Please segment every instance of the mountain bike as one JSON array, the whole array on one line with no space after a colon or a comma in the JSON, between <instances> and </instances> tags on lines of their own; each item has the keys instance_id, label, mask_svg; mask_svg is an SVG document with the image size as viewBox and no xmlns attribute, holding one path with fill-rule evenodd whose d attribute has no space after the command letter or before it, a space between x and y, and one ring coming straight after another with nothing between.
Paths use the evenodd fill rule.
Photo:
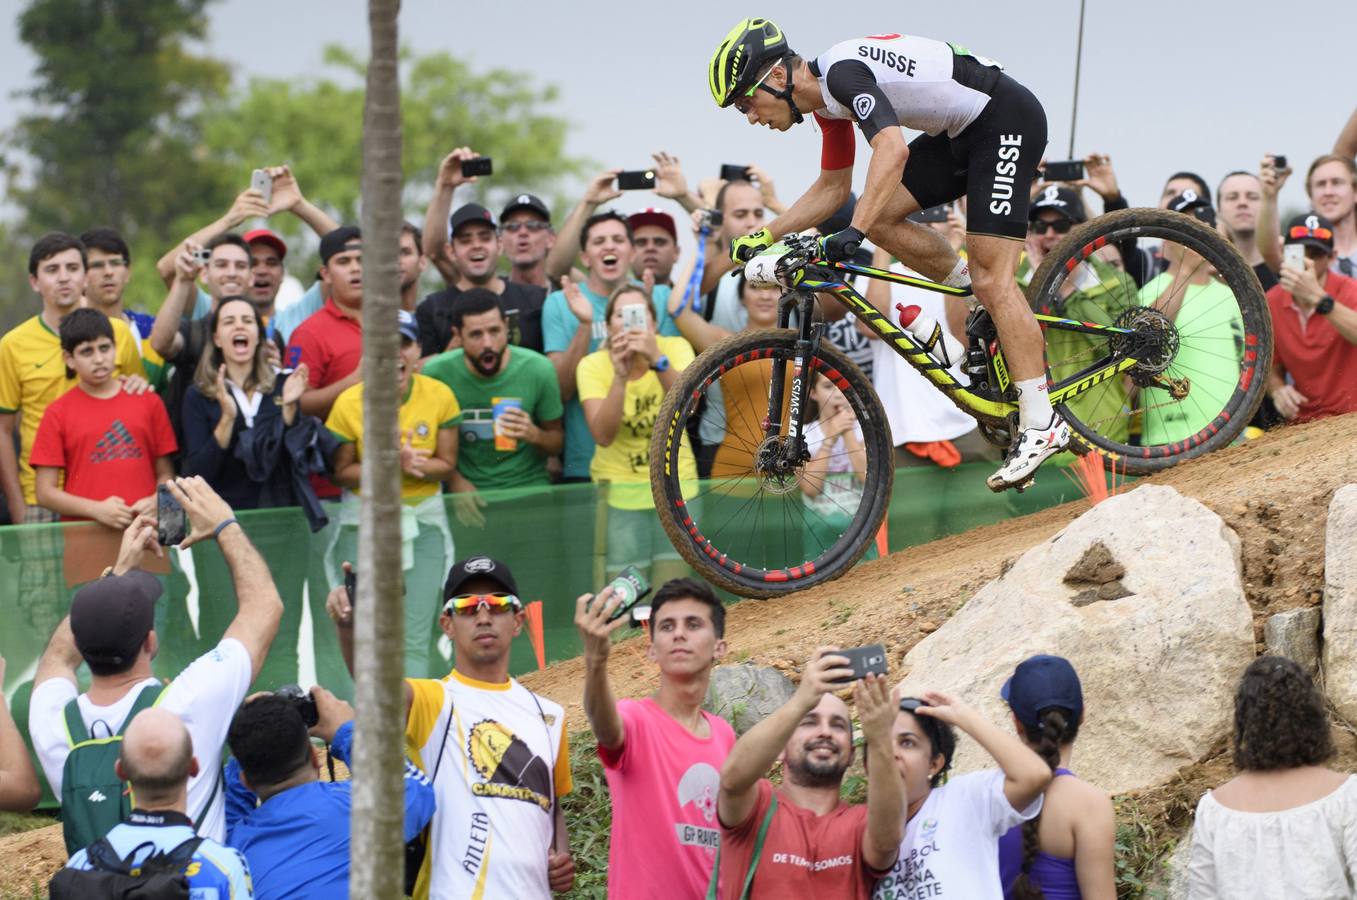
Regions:
<instances>
[{"instance_id":1,"label":"mountain bike","mask_svg":"<svg viewBox=\"0 0 1357 900\"><path fill-rule=\"evenodd\" d=\"M655 508L670 539L687 562L708 581L743 597L772 597L833 580L853 566L869 547L888 509L894 476L893 443L879 398L862 371L824 338L824 322L816 316L816 294L832 296L964 412L975 418L985 439L1007 448L1016 427L1017 396L994 325L980 306L968 318L963 359L943 359L942 345L920 340L869 303L850 283L859 276L950 295L961 302L970 291L871 266L822 260L816 239L792 236L745 264L746 279L783 286L777 329L739 332L709 348L684 370L660 407L649 459ZM1165 210L1131 209L1104 215L1072 230L1041 263L1027 287L1027 297L1045 336L1050 401L1071 426L1074 454L1098 453L1106 467L1126 476L1152 473L1227 445L1239 435L1261 402L1272 355L1271 320L1258 279L1236 250L1216 232L1189 216ZM694 478L694 433L721 435L709 474ZM1141 284L1125 273L1127 259L1138 260ZM818 393L832 414L825 420L812 394Z\"/></svg>"}]
</instances>

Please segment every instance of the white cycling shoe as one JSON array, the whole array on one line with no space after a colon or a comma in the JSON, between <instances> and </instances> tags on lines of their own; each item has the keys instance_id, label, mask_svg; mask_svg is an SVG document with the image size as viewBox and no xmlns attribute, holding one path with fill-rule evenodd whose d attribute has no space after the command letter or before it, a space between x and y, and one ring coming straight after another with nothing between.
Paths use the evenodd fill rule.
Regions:
<instances>
[{"instance_id":1,"label":"white cycling shoe","mask_svg":"<svg viewBox=\"0 0 1357 900\"><path fill-rule=\"evenodd\" d=\"M1008 453L1002 466L986 480L987 485L992 491L1000 492L1013 486L1022 492L1032 483L1036 471L1045 460L1067 448L1071 441L1070 428L1062 417L1055 413L1046 427L1022 430Z\"/></svg>"}]
</instances>

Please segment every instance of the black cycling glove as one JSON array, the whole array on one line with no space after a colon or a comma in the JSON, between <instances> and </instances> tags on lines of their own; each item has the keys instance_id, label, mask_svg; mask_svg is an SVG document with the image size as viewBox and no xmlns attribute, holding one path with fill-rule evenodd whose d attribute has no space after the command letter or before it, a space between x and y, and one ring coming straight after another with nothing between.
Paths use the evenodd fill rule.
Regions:
<instances>
[{"instance_id":1,"label":"black cycling glove","mask_svg":"<svg viewBox=\"0 0 1357 900\"><path fill-rule=\"evenodd\" d=\"M850 260L856 255L865 236L861 231L851 226L821 239L821 250L823 258L830 262L837 262Z\"/></svg>"}]
</instances>

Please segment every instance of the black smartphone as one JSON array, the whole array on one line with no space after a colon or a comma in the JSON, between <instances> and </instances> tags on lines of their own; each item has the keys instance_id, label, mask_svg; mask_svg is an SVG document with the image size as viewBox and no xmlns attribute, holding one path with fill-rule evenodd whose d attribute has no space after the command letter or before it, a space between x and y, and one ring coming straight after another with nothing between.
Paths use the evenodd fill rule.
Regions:
<instances>
[{"instance_id":1,"label":"black smartphone","mask_svg":"<svg viewBox=\"0 0 1357 900\"><path fill-rule=\"evenodd\" d=\"M486 157L479 157L461 161L461 173L465 177L488 176L492 174L492 158Z\"/></svg>"},{"instance_id":2,"label":"black smartphone","mask_svg":"<svg viewBox=\"0 0 1357 900\"><path fill-rule=\"evenodd\" d=\"M749 168L751 167L731 164L722 164L720 172L720 179L724 181L733 181L742 180L746 181L750 179Z\"/></svg>"},{"instance_id":3,"label":"black smartphone","mask_svg":"<svg viewBox=\"0 0 1357 900\"><path fill-rule=\"evenodd\" d=\"M624 171L619 173L616 178L616 184L619 190L651 190L655 187L656 177L654 170L640 170L636 171Z\"/></svg>"},{"instance_id":4,"label":"black smartphone","mask_svg":"<svg viewBox=\"0 0 1357 900\"><path fill-rule=\"evenodd\" d=\"M1278 170L1283 170L1287 168L1287 157L1284 155L1274 155L1273 159L1274 161L1274 167Z\"/></svg>"},{"instance_id":5,"label":"black smartphone","mask_svg":"<svg viewBox=\"0 0 1357 900\"><path fill-rule=\"evenodd\" d=\"M1070 182L1079 180L1084 178L1085 170L1083 160L1070 160L1066 161L1045 162L1042 176L1043 180L1050 182Z\"/></svg>"},{"instance_id":6,"label":"black smartphone","mask_svg":"<svg viewBox=\"0 0 1357 900\"><path fill-rule=\"evenodd\" d=\"M349 603L352 609L355 605L356 595L356 572L351 568L345 573L344 580L344 585Z\"/></svg>"},{"instance_id":7,"label":"black smartphone","mask_svg":"<svg viewBox=\"0 0 1357 900\"><path fill-rule=\"evenodd\" d=\"M609 622L615 621L626 615L642 599L650 593L651 587L637 566L629 565L622 570L610 584L614 595L623 598L609 618Z\"/></svg>"},{"instance_id":8,"label":"black smartphone","mask_svg":"<svg viewBox=\"0 0 1357 900\"><path fill-rule=\"evenodd\" d=\"M917 212L908 218L912 220L921 223L932 223L945 222L948 220L949 208L949 204L941 204Z\"/></svg>"},{"instance_id":9,"label":"black smartphone","mask_svg":"<svg viewBox=\"0 0 1357 900\"><path fill-rule=\"evenodd\" d=\"M712 229L720 228L723 224L723 215L722 211L714 209L703 209L701 222L703 226Z\"/></svg>"},{"instance_id":10,"label":"black smartphone","mask_svg":"<svg viewBox=\"0 0 1357 900\"><path fill-rule=\"evenodd\" d=\"M853 672L852 677L835 683L846 685L861 679L870 673L884 676L888 671L887 657L885 647L880 644L873 644L854 648L846 648L838 650L835 655L846 657Z\"/></svg>"},{"instance_id":11,"label":"black smartphone","mask_svg":"<svg viewBox=\"0 0 1357 900\"><path fill-rule=\"evenodd\" d=\"M157 540L163 546L177 546L186 538L188 530L187 516L183 508L170 491L167 484L160 484L157 489Z\"/></svg>"}]
</instances>

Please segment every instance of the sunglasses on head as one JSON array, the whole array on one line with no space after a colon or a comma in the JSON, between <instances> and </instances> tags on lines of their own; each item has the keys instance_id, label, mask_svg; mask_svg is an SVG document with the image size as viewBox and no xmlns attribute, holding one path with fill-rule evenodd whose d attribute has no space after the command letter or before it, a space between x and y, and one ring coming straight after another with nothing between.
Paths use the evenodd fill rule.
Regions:
<instances>
[{"instance_id":1,"label":"sunglasses on head","mask_svg":"<svg viewBox=\"0 0 1357 900\"><path fill-rule=\"evenodd\" d=\"M507 223L502 226L503 231L509 233L515 233L521 230L526 230L530 232L537 232L550 228L549 223L538 221L521 221L517 222Z\"/></svg>"},{"instance_id":2,"label":"sunglasses on head","mask_svg":"<svg viewBox=\"0 0 1357 900\"><path fill-rule=\"evenodd\" d=\"M899 700L899 711L906 712L912 714L916 713L919 708L929 706L926 702L918 698L906 697Z\"/></svg>"},{"instance_id":3,"label":"sunglasses on head","mask_svg":"<svg viewBox=\"0 0 1357 900\"><path fill-rule=\"evenodd\" d=\"M444 612L455 615L476 615L483 605L493 614L517 610L521 606L519 598L513 594L505 592L495 592L482 594L460 594L449 598L444 607Z\"/></svg>"},{"instance_id":4,"label":"sunglasses on head","mask_svg":"<svg viewBox=\"0 0 1357 900\"><path fill-rule=\"evenodd\" d=\"M1073 223L1066 219L1060 219L1053 222L1037 219L1032 222L1030 226L1031 231L1037 235L1044 235L1048 230L1052 230L1057 234L1066 234L1073 228Z\"/></svg>"},{"instance_id":5,"label":"sunglasses on head","mask_svg":"<svg viewBox=\"0 0 1357 900\"><path fill-rule=\"evenodd\" d=\"M1288 240L1297 240L1310 237L1325 241L1333 241L1333 233L1331 229L1323 227L1309 228L1302 225L1290 228L1288 234Z\"/></svg>"}]
</instances>

